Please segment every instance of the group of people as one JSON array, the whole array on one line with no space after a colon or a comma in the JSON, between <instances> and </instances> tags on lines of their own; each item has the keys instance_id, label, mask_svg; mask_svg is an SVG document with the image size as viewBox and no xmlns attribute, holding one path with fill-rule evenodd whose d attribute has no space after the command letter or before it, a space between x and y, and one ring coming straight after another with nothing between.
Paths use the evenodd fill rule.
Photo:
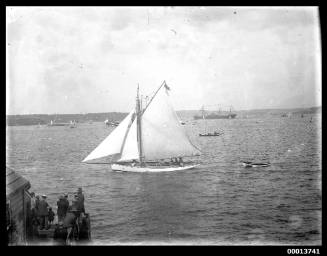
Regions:
<instances>
[{"instance_id":1,"label":"group of people","mask_svg":"<svg viewBox=\"0 0 327 256\"><path fill-rule=\"evenodd\" d=\"M177 157L179 158L175 157L177 158L171 158L171 164L179 165L180 166L184 166L184 163L182 157Z\"/></svg>"},{"instance_id":2,"label":"group of people","mask_svg":"<svg viewBox=\"0 0 327 256\"><path fill-rule=\"evenodd\" d=\"M159 161L153 163L157 166L166 165L177 165L182 167L183 165L184 167L184 163L182 157L175 157L170 159L170 163L169 161L165 161L164 159L159 160ZM137 165L137 161L135 160L133 160L131 164L132 167L133 165L133 167ZM139 165L142 166L142 163Z\"/></svg>"},{"instance_id":3,"label":"group of people","mask_svg":"<svg viewBox=\"0 0 327 256\"><path fill-rule=\"evenodd\" d=\"M60 196L57 202L57 209L58 223L66 225L70 222L69 212L73 212L75 217L79 217L81 213L85 214L84 199L84 195L82 191L82 188L78 188L77 192L74 196L71 206L68 200L68 194L64 194ZM31 194L32 199L31 202L32 214L32 218L34 225L40 226L40 230L44 229L49 229L53 221L54 221L55 213L54 213L46 200L47 196L46 195L42 195L40 200L40 196L35 196L34 191Z\"/></svg>"},{"instance_id":4,"label":"group of people","mask_svg":"<svg viewBox=\"0 0 327 256\"><path fill-rule=\"evenodd\" d=\"M32 223L36 226L40 226L40 229L49 229L50 225L54 220L55 213L54 213L46 200L47 196L42 194L41 198L41 200L39 195L35 196L35 192L31 192L31 201L32 219Z\"/></svg>"}]
</instances>

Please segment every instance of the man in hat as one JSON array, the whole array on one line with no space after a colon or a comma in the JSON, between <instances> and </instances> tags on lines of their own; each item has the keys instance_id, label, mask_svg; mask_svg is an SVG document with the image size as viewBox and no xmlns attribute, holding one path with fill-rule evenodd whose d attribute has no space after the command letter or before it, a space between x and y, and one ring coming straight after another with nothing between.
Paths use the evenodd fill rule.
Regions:
<instances>
[{"instance_id":1,"label":"man in hat","mask_svg":"<svg viewBox=\"0 0 327 256\"><path fill-rule=\"evenodd\" d=\"M40 200L40 196L38 195L36 195L35 204L35 220L37 225L41 224L40 223L39 207Z\"/></svg>"},{"instance_id":2,"label":"man in hat","mask_svg":"<svg viewBox=\"0 0 327 256\"><path fill-rule=\"evenodd\" d=\"M82 188L78 188L77 195L79 207L80 211L84 213L85 214L84 200L84 196L82 192Z\"/></svg>"},{"instance_id":3,"label":"man in hat","mask_svg":"<svg viewBox=\"0 0 327 256\"><path fill-rule=\"evenodd\" d=\"M36 215L36 208L35 210L36 202L35 193L33 192L31 192L31 212L32 220L35 221Z\"/></svg>"},{"instance_id":4,"label":"man in hat","mask_svg":"<svg viewBox=\"0 0 327 256\"><path fill-rule=\"evenodd\" d=\"M31 209L35 209L36 204L36 200L35 193L33 192L30 193L31 197Z\"/></svg>"},{"instance_id":5,"label":"man in hat","mask_svg":"<svg viewBox=\"0 0 327 256\"><path fill-rule=\"evenodd\" d=\"M40 200L40 196L38 195L36 195L35 200L35 208L37 211L39 204Z\"/></svg>"},{"instance_id":6,"label":"man in hat","mask_svg":"<svg viewBox=\"0 0 327 256\"><path fill-rule=\"evenodd\" d=\"M65 216L68 210L69 204L68 198L68 194L66 193L65 192L63 200L65 204L64 211Z\"/></svg>"},{"instance_id":7,"label":"man in hat","mask_svg":"<svg viewBox=\"0 0 327 256\"><path fill-rule=\"evenodd\" d=\"M62 221L65 216L67 210L65 200L64 202L64 197L62 194L59 198L59 200L57 202L57 210L58 222Z\"/></svg>"},{"instance_id":8,"label":"man in hat","mask_svg":"<svg viewBox=\"0 0 327 256\"><path fill-rule=\"evenodd\" d=\"M47 229L49 229L48 220L48 208L49 206L47 202L46 201L47 196L46 195L42 195L42 199L39 203L38 210L41 221L41 225L40 230L44 229L44 226Z\"/></svg>"},{"instance_id":9,"label":"man in hat","mask_svg":"<svg viewBox=\"0 0 327 256\"><path fill-rule=\"evenodd\" d=\"M79 233L79 228L77 223L76 222L76 221L78 217L78 213L76 209L77 208L73 206L69 206L68 209L67 213L63 221L63 227L67 229L67 235L66 242L68 242L70 235L73 229L73 228L75 224Z\"/></svg>"},{"instance_id":10,"label":"man in hat","mask_svg":"<svg viewBox=\"0 0 327 256\"><path fill-rule=\"evenodd\" d=\"M73 211L77 217L79 217L81 212L81 204L77 194L76 195L75 193L74 198L72 201L72 205L70 209L70 211Z\"/></svg>"}]
</instances>

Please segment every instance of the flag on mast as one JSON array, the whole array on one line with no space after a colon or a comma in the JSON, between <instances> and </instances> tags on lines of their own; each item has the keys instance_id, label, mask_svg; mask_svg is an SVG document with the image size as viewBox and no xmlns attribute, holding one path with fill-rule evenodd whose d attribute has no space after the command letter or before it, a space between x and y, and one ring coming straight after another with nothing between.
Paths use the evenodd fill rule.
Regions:
<instances>
[{"instance_id":1,"label":"flag on mast","mask_svg":"<svg viewBox=\"0 0 327 256\"><path fill-rule=\"evenodd\" d=\"M166 81L164 85L167 90L170 91L170 87L168 87L168 84L167 86Z\"/></svg>"}]
</instances>

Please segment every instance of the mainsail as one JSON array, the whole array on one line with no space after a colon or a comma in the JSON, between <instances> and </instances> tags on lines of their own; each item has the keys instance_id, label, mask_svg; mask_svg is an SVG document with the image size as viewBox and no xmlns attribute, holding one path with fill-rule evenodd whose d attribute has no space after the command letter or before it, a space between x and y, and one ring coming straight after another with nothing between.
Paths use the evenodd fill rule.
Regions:
<instances>
[{"instance_id":1,"label":"mainsail","mask_svg":"<svg viewBox=\"0 0 327 256\"><path fill-rule=\"evenodd\" d=\"M137 118L135 118L129 130L122 150L120 160L119 158L118 162L124 161L137 160L139 159L139 153L137 139Z\"/></svg>"},{"instance_id":2,"label":"mainsail","mask_svg":"<svg viewBox=\"0 0 327 256\"><path fill-rule=\"evenodd\" d=\"M129 114L111 134L95 149L83 160L83 162L114 154L118 154L119 162L138 160L142 161L163 159L167 158L189 156L199 155L200 151L191 143L173 108L168 96L168 87L164 82L150 102L143 111L137 108L129 113ZM140 102L137 96L137 104Z\"/></svg>"},{"instance_id":3,"label":"mainsail","mask_svg":"<svg viewBox=\"0 0 327 256\"><path fill-rule=\"evenodd\" d=\"M182 125L181 125L169 99L168 90L166 86L165 86L156 94L152 101L148 106L142 116L142 142L144 157L147 160L165 159L166 158L199 155L200 151L192 145Z\"/></svg>"},{"instance_id":4,"label":"mainsail","mask_svg":"<svg viewBox=\"0 0 327 256\"><path fill-rule=\"evenodd\" d=\"M132 119L135 110L132 110L118 126L108 135L106 139L87 156L83 161L84 162L100 158L107 156L121 153L122 145L124 142L125 136Z\"/></svg>"}]
</instances>

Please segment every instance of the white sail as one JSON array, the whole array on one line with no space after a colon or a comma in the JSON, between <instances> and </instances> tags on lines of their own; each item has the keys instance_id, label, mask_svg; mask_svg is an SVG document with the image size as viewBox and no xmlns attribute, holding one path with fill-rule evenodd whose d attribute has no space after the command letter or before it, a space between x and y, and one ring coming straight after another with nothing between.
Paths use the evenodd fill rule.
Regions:
<instances>
[{"instance_id":1,"label":"white sail","mask_svg":"<svg viewBox=\"0 0 327 256\"><path fill-rule=\"evenodd\" d=\"M199 155L199 150L194 147L187 136L184 129L181 125L175 112L173 109L168 96L168 92L165 88L161 88L146 109L142 116L141 124L142 134L142 140L143 154L146 160L152 160L176 157Z\"/></svg>"},{"instance_id":2,"label":"white sail","mask_svg":"<svg viewBox=\"0 0 327 256\"><path fill-rule=\"evenodd\" d=\"M107 138L86 157L82 162L86 162L87 161L96 159L111 155L120 153L121 152L121 148L129 125L131 121L132 116L135 111L134 108L121 123L109 134Z\"/></svg>"},{"instance_id":3,"label":"white sail","mask_svg":"<svg viewBox=\"0 0 327 256\"><path fill-rule=\"evenodd\" d=\"M134 159L137 160L139 159L139 153L137 139L137 118L135 118L129 130L121 153L121 157L118 161L118 162L134 160Z\"/></svg>"}]
</instances>

